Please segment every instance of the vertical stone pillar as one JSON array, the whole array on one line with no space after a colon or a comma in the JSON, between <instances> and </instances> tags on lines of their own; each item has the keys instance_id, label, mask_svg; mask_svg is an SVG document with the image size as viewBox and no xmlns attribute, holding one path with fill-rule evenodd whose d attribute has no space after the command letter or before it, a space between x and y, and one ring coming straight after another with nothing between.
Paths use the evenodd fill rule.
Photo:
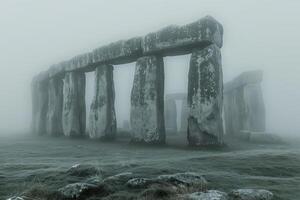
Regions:
<instances>
[{"instance_id":1,"label":"vertical stone pillar","mask_svg":"<svg viewBox=\"0 0 300 200\"><path fill-rule=\"evenodd\" d=\"M264 132L265 130L265 108L262 91L260 83L255 83L253 84L249 84L245 86L243 92L245 105L244 108L245 108L244 129L242 130L248 130L258 132Z\"/></svg>"},{"instance_id":2,"label":"vertical stone pillar","mask_svg":"<svg viewBox=\"0 0 300 200\"><path fill-rule=\"evenodd\" d=\"M193 50L190 63L188 86L188 105L189 109L188 126L188 141L191 146L211 145L223 144L223 127L222 118L223 96L223 80L220 49L215 45L213 44L203 49L197 49Z\"/></svg>"},{"instance_id":3,"label":"vertical stone pillar","mask_svg":"<svg viewBox=\"0 0 300 200\"><path fill-rule=\"evenodd\" d=\"M44 135L46 132L46 119L48 107L48 81L34 80L32 83L32 130L35 135Z\"/></svg>"},{"instance_id":4,"label":"vertical stone pillar","mask_svg":"<svg viewBox=\"0 0 300 200\"><path fill-rule=\"evenodd\" d=\"M186 133L187 131L188 123L189 109L188 111L187 101L186 99L182 99L181 114L181 125L180 129L182 133L183 132Z\"/></svg>"},{"instance_id":5,"label":"vertical stone pillar","mask_svg":"<svg viewBox=\"0 0 300 200\"><path fill-rule=\"evenodd\" d=\"M61 78L59 77L55 77L49 80L48 93L49 98L48 103L47 121L46 124L46 131L48 135L56 136L63 135L62 123L62 119L63 99L63 82Z\"/></svg>"},{"instance_id":6,"label":"vertical stone pillar","mask_svg":"<svg viewBox=\"0 0 300 200\"><path fill-rule=\"evenodd\" d=\"M165 121L166 131L172 133L176 133L177 131L177 114L176 101L173 99L166 99L165 104Z\"/></svg>"},{"instance_id":7,"label":"vertical stone pillar","mask_svg":"<svg viewBox=\"0 0 300 200\"><path fill-rule=\"evenodd\" d=\"M63 114L62 118L63 126L63 131L65 136L76 137L84 136L85 134L86 118L85 120L86 115L85 98L85 74L80 72L67 72L64 77L63 96Z\"/></svg>"},{"instance_id":8,"label":"vertical stone pillar","mask_svg":"<svg viewBox=\"0 0 300 200\"><path fill-rule=\"evenodd\" d=\"M95 73L95 95L91 105L89 120L90 125L89 126L89 134L90 138L107 139L114 139L116 135L116 117L114 104L115 100L115 94L113 78L113 66L111 65L104 64L97 67Z\"/></svg>"},{"instance_id":9,"label":"vertical stone pillar","mask_svg":"<svg viewBox=\"0 0 300 200\"><path fill-rule=\"evenodd\" d=\"M141 58L137 60L134 80L133 87L131 95L131 113L130 117L132 132L132 142L141 142L155 144L160 144L165 143L165 133L164 110L164 71L163 58L156 56L147 56Z\"/></svg>"}]
</instances>

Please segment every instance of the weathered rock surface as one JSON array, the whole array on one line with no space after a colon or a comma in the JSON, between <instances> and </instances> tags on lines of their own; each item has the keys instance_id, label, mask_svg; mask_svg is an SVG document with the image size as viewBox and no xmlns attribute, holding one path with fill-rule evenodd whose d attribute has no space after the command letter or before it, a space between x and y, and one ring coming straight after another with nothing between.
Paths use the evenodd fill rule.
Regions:
<instances>
[{"instance_id":1,"label":"weathered rock surface","mask_svg":"<svg viewBox=\"0 0 300 200\"><path fill-rule=\"evenodd\" d=\"M77 164L71 167L71 168L67 170L68 175L74 176L81 177L95 176L96 175L97 177L101 176L102 173L100 169L92 165L82 164Z\"/></svg>"},{"instance_id":2,"label":"weathered rock surface","mask_svg":"<svg viewBox=\"0 0 300 200\"><path fill-rule=\"evenodd\" d=\"M266 190L258 189L237 189L239 190L234 190L228 194L231 200L271 200L273 199L273 195L272 192Z\"/></svg>"},{"instance_id":3,"label":"weathered rock surface","mask_svg":"<svg viewBox=\"0 0 300 200\"><path fill-rule=\"evenodd\" d=\"M85 183L72 183L74 184L70 184L64 187L59 189L59 191L65 198L70 199L81 199L82 197L83 196L89 194L87 193L92 193L97 191L98 187L96 185Z\"/></svg>"},{"instance_id":4,"label":"weathered rock surface","mask_svg":"<svg viewBox=\"0 0 300 200\"><path fill-rule=\"evenodd\" d=\"M193 47L203 47L209 44L216 44L220 49L222 46L223 28L221 24L217 22L214 18L210 16L206 16L198 21L184 26L175 26L175 25L167 27L157 32L146 35L142 40L142 46L144 54L148 54L159 53L165 55L173 55L189 53Z\"/></svg>"},{"instance_id":5,"label":"weathered rock surface","mask_svg":"<svg viewBox=\"0 0 300 200\"><path fill-rule=\"evenodd\" d=\"M230 135L238 136L242 130L247 130L252 131L261 132L265 131L265 108L262 91L260 83L262 80L262 71L251 71L243 73L235 79L229 83L225 84L224 95L224 110L226 133Z\"/></svg>"},{"instance_id":6,"label":"weathered rock surface","mask_svg":"<svg viewBox=\"0 0 300 200\"><path fill-rule=\"evenodd\" d=\"M95 95L91 105L90 111L89 122L90 123L89 128L89 138L106 139L114 139L116 134L116 117L114 104L115 96L113 77L113 66L104 64L97 67L95 73Z\"/></svg>"},{"instance_id":7,"label":"weathered rock surface","mask_svg":"<svg viewBox=\"0 0 300 200\"><path fill-rule=\"evenodd\" d=\"M196 188L199 190L206 190L207 184L207 182L204 177L199 174L191 172L187 172L183 173L179 173L167 175L161 175L157 177L153 178L133 178L127 181L126 185L130 188L145 188L149 186L150 185L155 185L153 184L166 186L168 187L172 186L172 188L178 192L183 189L185 190L188 188Z\"/></svg>"},{"instance_id":8,"label":"weathered rock surface","mask_svg":"<svg viewBox=\"0 0 300 200\"><path fill-rule=\"evenodd\" d=\"M137 60L134 80L133 87L131 95L131 111L130 118L132 133L132 141L135 142L153 143L158 144L165 143L165 133L164 110L164 68L163 61L162 57L149 56L147 57L143 57Z\"/></svg>"},{"instance_id":9,"label":"weathered rock surface","mask_svg":"<svg viewBox=\"0 0 300 200\"><path fill-rule=\"evenodd\" d=\"M86 118L85 120L86 115L85 100L85 74L78 72L69 72L65 74L63 92L63 114L62 118L63 124L63 131L65 136L76 137L85 135Z\"/></svg>"},{"instance_id":10,"label":"weathered rock surface","mask_svg":"<svg viewBox=\"0 0 300 200\"><path fill-rule=\"evenodd\" d=\"M214 190L209 190L205 192L197 192L185 195L184 195L179 199L188 200L228 200L228 195L225 193L220 191Z\"/></svg>"},{"instance_id":11,"label":"weathered rock surface","mask_svg":"<svg viewBox=\"0 0 300 200\"><path fill-rule=\"evenodd\" d=\"M188 86L188 105L189 109L188 126L188 141L190 145L194 146L223 144L223 123L222 119L223 97L223 79L220 49L215 45L211 45L203 49L195 49L192 54L190 64Z\"/></svg>"},{"instance_id":12,"label":"weathered rock surface","mask_svg":"<svg viewBox=\"0 0 300 200\"><path fill-rule=\"evenodd\" d=\"M166 131L169 132L176 133L177 131L177 114L176 101L173 99L166 99L165 104L165 121Z\"/></svg>"},{"instance_id":13,"label":"weathered rock surface","mask_svg":"<svg viewBox=\"0 0 300 200\"><path fill-rule=\"evenodd\" d=\"M203 190L206 189L207 185L207 182L203 176L197 173L191 172L186 172L184 173L179 173L168 175L162 175L158 176L158 180L165 182L170 183L177 185L181 185L190 187L193 186L197 186L199 190Z\"/></svg>"},{"instance_id":14,"label":"weathered rock surface","mask_svg":"<svg viewBox=\"0 0 300 200\"><path fill-rule=\"evenodd\" d=\"M46 133L46 123L47 119L48 103L48 81L43 81L35 79L32 82L31 86L32 94L32 130L35 135L42 135Z\"/></svg>"},{"instance_id":15,"label":"weathered rock surface","mask_svg":"<svg viewBox=\"0 0 300 200\"><path fill-rule=\"evenodd\" d=\"M6 200L27 200L31 199L26 197L20 196L13 196L15 197L11 197Z\"/></svg>"},{"instance_id":16,"label":"weathered rock surface","mask_svg":"<svg viewBox=\"0 0 300 200\"><path fill-rule=\"evenodd\" d=\"M63 99L63 83L62 79L58 78L53 78L49 80L48 89L48 98L49 96L48 103L48 108L46 126L46 131L48 135L56 136L63 135L62 123L62 119Z\"/></svg>"}]
</instances>

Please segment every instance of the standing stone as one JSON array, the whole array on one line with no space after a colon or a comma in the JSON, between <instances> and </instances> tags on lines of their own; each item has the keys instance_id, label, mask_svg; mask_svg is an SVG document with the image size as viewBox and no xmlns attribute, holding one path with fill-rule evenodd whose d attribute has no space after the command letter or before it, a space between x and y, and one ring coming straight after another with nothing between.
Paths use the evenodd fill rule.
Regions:
<instances>
[{"instance_id":1,"label":"standing stone","mask_svg":"<svg viewBox=\"0 0 300 200\"><path fill-rule=\"evenodd\" d=\"M202 49L195 49L192 53L190 64L188 86L188 105L189 109L188 126L188 141L190 145L194 146L223 144L223 125L222 118L223 96L223 79L220 49L214 44Z\"/></svg>"},{"instance_id":2,"label":"standing stone","mask_svg":"<svg viewBox=\"0 0 300 200\"><path fill-rule=\"evenodd\" d=\"M176 101L173 99L166 99L165 106L165 124L167 132L177 133L177 116Z\"/></svg>"},{"instance_id":3,"label":"standing stone","mask_svg":"<svg viewBox=\"0 0 300 200\"><path fill-rule=\"evenodd\" d=\"M85 120L86 115L85 100L85 74L80 72L67 72L64 79L63 96L63 131L65 136L76 137L82 136L85 134L86 118Z\"/></svg>"},{"instance_id":4,"label":"standing stone","mask_svg":"<svg viewBox=\"0 0 300 200\"><path fill-rule=\"evenodd\" d=\"M248 71L250 72L245 72L233 80L225 84L224 93L224 110L225 122L226 134L230 135L234 135L239 137L242 131L265 132L265 108L263 96L261 86L260 84L263 78L263 73L260 71Z\"/></svg>"},{"instance_id":5,"label":"standing stone","mask_svg":"<svg viewBox=\"0 0 300 200\"><path fill-rule=\"evenodd\" d=\"M130 119L132 131L132 142L142 142L154 144L160 144L165 143L165 133L164 110L164 71L163 58L156 56L147 56L141 58L137 60L134 79L133 87L131 95L131 110Z\"/></svg>"},{"instance_id":6,"label":"standing stone","mask_svg":"<svg viewBox=\"0 0 300 200\"><path fill-rule=\"evenodd\" d=\"M188 122L189 111L188 109L187 100L185 99L182 100L181 113L181 126L180 128L181 132L187 132Z\"/></svg>"},{"instance_id":7,"label":"standing stone","mask_svg":"<svg viewBox=\"0 0 300 200\"><path fill-rule=\"evenodd\" d=\"M113 66L104 64L97 67L95 73L95 95L91 105L90 112L89 120L90 126L89 134L90 138L105 139L114 139L116 134L116 119L114 103L115 99L115 95L113 77Z\"/></svg>"},{"instance_id":8,"label":"standing stone","mask_svg":"<svg viewBox=\"0 0 300 200\"><path fill-rule=\"evenodd\" d=\"M32 121L32 130L35 135L44 135L46 132L46 119L48 107L48 81L34 80L32 83L32 108L33 112Z\"/></svg>"},{"instance_id":9,"label":"standing stone","mask_svg":"<svg viewBox=\"0 0 300 200\"><path fill-rule=\"evenodd\" d=\"M55 77L49 80L48 93L49 97L48 104L47 121L46 126L46 131L48 135L56 136L63 135L62 123L62 119L63 99L63 83L62 79L58 77Z\"/></svg>"}]
</instances>

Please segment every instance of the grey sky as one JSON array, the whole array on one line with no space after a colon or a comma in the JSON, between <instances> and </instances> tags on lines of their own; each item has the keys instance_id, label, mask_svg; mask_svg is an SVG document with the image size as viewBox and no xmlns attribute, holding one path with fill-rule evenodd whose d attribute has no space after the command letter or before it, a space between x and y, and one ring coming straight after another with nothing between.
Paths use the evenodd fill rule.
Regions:
<instances>
[{"instance_id":1,"label":"grey sky","mask_svg":"<svg viewBox=\"0 0 300 200\"><path fill-rule=\"evenodd\" d=\"M267 111L267 125L269 130L284 133L297 133L300 129L300 39L300 17L299 13L300 1L296 0L243 0L223 0L120 0L111 0L107 1L95 0L0 0L0 7L0 128L1 132L14 131L27 131L30 125L31 116L30 85L31 78L40 71L46 69L52 64L72 57L77 54L83 53L99 46L115 41L145 34L171 24L185 24L196 20L208 14L214 17L224 25L223 68L225 82L246 70L257 69L263 69L265 73L265 79L263 85ZM185 92L187 78L188 56L180 57L169 57L165 59L166 71L166 92ZM126 118L128 108L121 105L129 105L128 91L130 91L134 64L129 64L125 66L116 66L115 71L117 98L117 111L120 121ZM89 77L89 86L91 81Z\"/></svg>"}]
</instances>

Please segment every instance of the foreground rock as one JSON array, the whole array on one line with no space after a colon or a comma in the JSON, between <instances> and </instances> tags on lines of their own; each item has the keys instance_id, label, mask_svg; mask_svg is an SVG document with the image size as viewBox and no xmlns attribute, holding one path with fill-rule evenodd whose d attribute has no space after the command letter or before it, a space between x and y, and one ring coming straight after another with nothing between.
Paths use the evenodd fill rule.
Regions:
<instances>
[{"instance_id":1,"label":"foreground rock","mask_svg":"<svg viewBox=\"0 0 300 200\"><path fill-rule=\"evenodd\" d=\"M207 181L199 174L191 172L187 172L185 173L179 173L168 175L161 175L155 178L133 178L129 180L126 184L128 187L133 188L147 188L149 185L158 184L166 186L171 186L179 192L186 189L187 188L197 188L197 190L201 190L202 191L206 190L207 185Z\"/></svg>"},{"instance_id":2,"label":"foreground rock","mask_svg":"<svg viewBox=\"0 0 300 200\"><path fill-rule=\"evenodd\" d=\"M85 135L86 118L85 95L85 74L80 72L70 72L65 74L63 92L63 115L62 119L63 125L63 131L65 136L75 137L79 137Z\"/></svg>"},{"instance_id":3,"label":"foreground rock","mask_svg":"<svg viewBox=\"0 0 300 200\"><path fill-rule=\"evenodd\" d=\"M229 195L231 200L272 200L273 198L273 193L269 191L260 189L239 189L237 190L233 190Z\"/></svg>"},{"instance_id":4,"label":"foreground rock","mask_svg":"<svg viewBox=\"0 0 300 200\"><path fill-rule=\"evenodd\" d=\"M11 197L6 200L29 200L31 199L27 197L15 196L13 197Z\"/></svg>"},{"instance_id":5,"label":"foreground rock","mask_svg":"<svg viewBox=\"0 0 300 200\"><path fill-rule=\"evenodd\" d=\"M59 190L59 191L65 198L70 199L80 199L84 196L93 194L93 193L97 192L98 188L96 185L85 183L73 183L75 184L70 184L60 189Z\"/></svg>"},{"instance_id":6,"label":"foreground rock","mask_svg":"<svg viewBox=\"0 0 300 200\"><path fill-rule=\"evenodd\" d=\"M225 193L220 191L214 190L209 190L205 192L198 192L185 195L181 196L181 198L179 199L186 200L228 200L228 195Z\"/></svg>"},{"instance_id":7,"label":"foreground rock","mask_svg":"<svg viewBox=\"0 0 300 200\"><path fill-rule=\"evenodd\" d=\"M223 143L223 123L222 119L223 99L223 78L220 49L215 45L211 45L203 49L195 49L192 53L188 78L188 105L189 109L188 126L188 141L191 146L195 146L218 145Z\"/></svg>"},{"instance_id":8,"label":"foreground rock","mask_svg":"<svg viewBox=\"0 0 300 200\"><path fill-rule=\"evenodd\" d=\"M89 123L90 123L89 130L89 137L99 139L106 139L111 140L115 138L116 134L116 117L114 103L115 98L115 94L113 78L113 66L104 64L97 67L95 73L95 95L92 102L90 110Z\"/></svg>"},{"instance_id":9,"label":"foreground rock","mask_svg":"<svg viewBox=\"0 0 300 200\"><path fill-rule=\"evenodd\" d=\"M85 165L77 164L71 167L71 168L67 170L68 175L80 177L85 177L94 176L101 177L102 173L101 170L91 165Z\"/></svg>"},{"instance_id":10,"label":"foreground rock","mask_svg":"<svg viewBox=\"0 0 300 200\"><path fill-rule=\"evenodd\" d=\"M131 95L131 108L130 119L132 131L132 142L144 143L151 144L161 144L165 143L165 134L164 111L164 68L163 61L162 57L152 56L144 57L137 60L134 79L133 87Z\"/></svg>"}]
</instances>

